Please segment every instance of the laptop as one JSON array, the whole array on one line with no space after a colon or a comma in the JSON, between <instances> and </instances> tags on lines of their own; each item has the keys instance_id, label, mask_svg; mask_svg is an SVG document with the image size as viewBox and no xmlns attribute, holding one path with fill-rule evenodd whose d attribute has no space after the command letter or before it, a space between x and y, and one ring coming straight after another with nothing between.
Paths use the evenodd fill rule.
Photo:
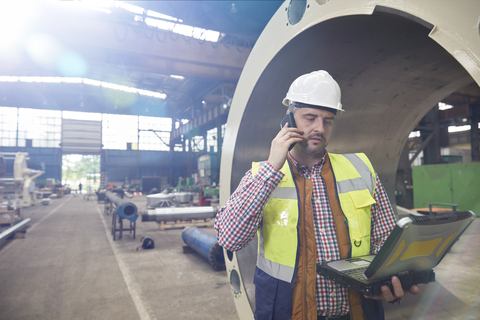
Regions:
<instances>
[{"instance_id":1,"label":"laptop","mask_svg":"<svg viewBox=\"0 0 480 320\"><path fill-rule=\"evenodd\" d=\"M392 289L391 282L391 277L395 275L400 279L403 288L407 290L414 284L435 282L435 274L433 269L444 257L475 218L475 214L470 211L446 212L441 214L420 216L411 215L399 220L377 255L369 255L328 262L318 263L316 267L317 273L344 286L368 296L374 296L381 293L381 286L386 285Z\"/></svg>"}]
</instances>

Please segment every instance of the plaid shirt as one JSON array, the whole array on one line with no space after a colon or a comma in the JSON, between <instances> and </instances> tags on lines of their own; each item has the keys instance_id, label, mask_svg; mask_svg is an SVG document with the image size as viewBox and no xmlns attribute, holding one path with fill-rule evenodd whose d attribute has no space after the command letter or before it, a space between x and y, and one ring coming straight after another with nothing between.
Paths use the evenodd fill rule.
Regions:
<instances>
[{"instance_id":1,"label":"plaid shirt","mask_svg":"<svg viewBox=\"0 0 480 320\"><path fill-rule=\"evenodd\" d=\"M248 171L227 203L218 213L215 223L215 229L217 233L219 245L231 251L236 251L246 246L254 237L262 219L262 211L271 193L278 185L285 175L267 162L253 178L251 171ZM340 253L336 237L336 229L327 194L325 182L320 175L325 159L325 157L317 164L313 166L311 170L305 166L301 166L289 155L302 176L313 181L313 190L312 199L314 218L317 258L317 262L340 260ZM371 252L376 254L396 223L396 219L385 190L377 175L377 180L374 198L376 202L371 208ZM343 315L349 312L347 289L317 274L316 296L318 310L322 310L324 316L334 316Z\"/></svg>"}]
</instances>

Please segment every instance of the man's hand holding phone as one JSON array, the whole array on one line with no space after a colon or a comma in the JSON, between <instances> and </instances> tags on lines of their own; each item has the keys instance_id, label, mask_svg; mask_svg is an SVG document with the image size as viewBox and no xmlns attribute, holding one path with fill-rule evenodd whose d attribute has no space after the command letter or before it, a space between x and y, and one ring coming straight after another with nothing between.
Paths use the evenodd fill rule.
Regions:
<instances>
[{"instance_id":1,"label":"man's hand holding phone","mask_svg":"<svg viewBox=\"0 0 480 320\"><path fill-rule=\"evenodd\" d=\"M269 158L268 157L268 162L278 169L281 169L285 162L289 150L291 150L296 143L304 140L303 136L303 132L299 130L296 126L294 119L293 114L289 112L282 121L281 124L282 129L279 132L276 137L272 140Z\"/></svg>"}]
</instances>

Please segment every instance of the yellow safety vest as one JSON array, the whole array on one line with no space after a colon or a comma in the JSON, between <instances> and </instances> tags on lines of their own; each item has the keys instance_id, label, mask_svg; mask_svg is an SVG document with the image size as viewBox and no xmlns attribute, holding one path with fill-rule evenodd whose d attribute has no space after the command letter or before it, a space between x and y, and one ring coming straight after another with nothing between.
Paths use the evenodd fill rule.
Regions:
<instances>
[{"instance_id":1,"label":"yellow safety vest","mask_svg":"<svg viewBox=\"0 0 480 320\"><path fill-rule=\"evenodd\" d=\"M257 267L274 278L289 282L293 282L298 244L297 225L299 216L298 197L296 186L287 160L281 170L284 176L280 183L272 192L264 208L262 224L258 232L259 245L258 250ZM351 244L352 257L368 254L370 250L371 206L375 201L373 197L376 183L374 170L368 158L362 153L341 155L328 153L336 182L336 190L342 210L346 218ZM252 176L256 174L263 163L253 162L252 167Z\"/></svg>"}]
</instances>

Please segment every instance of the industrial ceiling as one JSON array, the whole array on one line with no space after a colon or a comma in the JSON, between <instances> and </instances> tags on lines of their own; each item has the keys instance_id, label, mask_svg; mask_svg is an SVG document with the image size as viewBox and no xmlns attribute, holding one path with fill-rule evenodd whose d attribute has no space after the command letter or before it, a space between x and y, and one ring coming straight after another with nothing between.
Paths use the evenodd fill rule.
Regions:
<instances>
[{"instance_id":1,"label":"industrial ceiling","mask_svg":"<svg viewBox=\"0 0 480 320\"><path fill-rule=\"evenodd\" d=\"M145 9L142 14L134 13L115 6L108 8L109 12L94 10L76 2L34 3L12 8L12 12L28 17L22 24L15 24L22 19L17 19L8 26L10 34L16 37L15 46L0 55L0 76L33 77L77 77L166 94L166 99L116 91L89 85L85 81L80 83L51 83L24 81L0 81L0 97L3 106L142 115L170 117L176 119L193 119L209 106L220 105L229 106L238 79L252 47L265 26L283 1L132 1L124 3ZM220 32L219 42L200 40L176 33L159 29L146 24L147 10L177 18L176 23ZM43 56L37 56L43 42ZM45 42L54 48L45 48ZM3 16L10 14L3 10ZM157 18L164 22L169 19ZM0 25L4 31L7 26Z\"/></svg>"},{"instance_id":2,"label":"industrial ceiling","mask_svg":"<svg viewBox=\"0 0 480 320\"><path fill-rule=\"evenodd\" d=\"M0 81L0 100L3 106L170 117L174 119L200 119L208 109L217 108L216 114L222 114L221 121L225 122L229 107L240 75L255 43L270 19L284 1L132 1L123 3L145 9L142 13L136 13L114 6L108 8L110 14L89 8L81 2L3 2L18 5L9 12L3 6L0 15L0 28L5 36L15 37L14 47L0 50L0 76L35 77L74 77L126 86L166 95L165 99L138 94L127 93L89 85L84 81L69 84L16 81ZM200 40L157 28L147 24L148 10L175 18L177 23L220 32L219 42ZM445 99L447 103L458 106L477 101L480 95L478 85L464 88ZM186 130L173 133L172 139L178 139ZM213 127L219 124L213 120L202 125ZM155 19L165 22L170 20L164 17ZM38 56L39 46L44 56ZM454 117L466 117L464 112ZM47 42L51 48L45 48Z\"/></svg>"}]
</instances>

